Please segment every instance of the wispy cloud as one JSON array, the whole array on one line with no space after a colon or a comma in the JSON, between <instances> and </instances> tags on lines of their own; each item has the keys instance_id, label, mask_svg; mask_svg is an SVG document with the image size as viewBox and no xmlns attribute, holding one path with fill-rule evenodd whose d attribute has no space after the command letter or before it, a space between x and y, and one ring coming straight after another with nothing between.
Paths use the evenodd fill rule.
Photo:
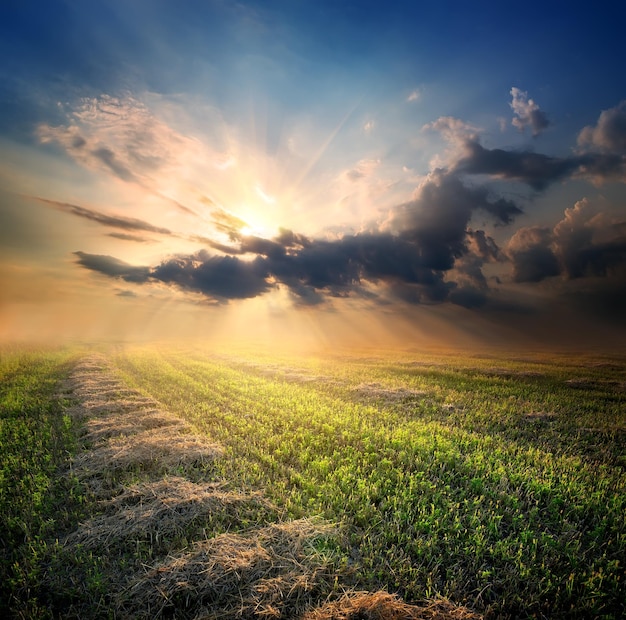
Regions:
<instances>
[{"instance_id":1,"label":"wispy cloud","mask_svg":"<svg viewBox=\"0 0 626 620\"><path fill-rule=\"evenodd\" d=\"M165 180L176 178L185 179L188 167L211 161L211 151L197 139L186 136L176 131L151 111L145 104L130 96L122 98L103 95L97 98L84 98L67 113L67 123L55 126L45 123L39 125L37 132L41 143L56 143L75 161L88 169L107 174L125 183L133 184L166 201L188 214L196 215L195 211L171 194L170 184Z\"/></svg>"},{"instance_id":2,"label":"wispy cloud","mask_svg":"<svg viewBox=\"0 0 626 620\"><path fill-rule=\"evenodd\" d=\"M92 221L105 226L124 230L135 231L142 231L156 233L164 235L171 235L172 233L169 229L156 226L139 219L116 215L110 215L91 209L81 206L43 198L34 196L33 199L62 211L69 213L78 217ZM120 238L124 238L129 239L129 236L123 237L116 235ZM130 238L130 240L138 240L135 238Z\"/></svg>"},{"instance_id":3,"label":"wispy cloud","mask_svg":"<svg viewBox=\"0 0 626 620\"><path fill-rule=\"evenodd\" d=\"M415 89L408 95L407 100L407 102L411 102L411 103L419 101L422 97L422 93L419 89Z\"/></svg>"},{"instance_id":4,"label":"wispy cloud","mask_svg":"<svg viewBox=\"0 0 626 620\"><path fill-rule=\"evenodd\" d=\"M134 242L141 243L153 243L154 240L144 237L140 237L140 236L123 233L111 232L107 236L117 239L121 240Z\"/></svg>"}]
</instances>

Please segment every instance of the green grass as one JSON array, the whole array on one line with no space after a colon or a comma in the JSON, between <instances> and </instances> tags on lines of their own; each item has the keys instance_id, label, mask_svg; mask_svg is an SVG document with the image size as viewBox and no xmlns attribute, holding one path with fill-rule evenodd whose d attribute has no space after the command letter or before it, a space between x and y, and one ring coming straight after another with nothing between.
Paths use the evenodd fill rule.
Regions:
<instances>
[{"instance_id":1,"label":"green grass","mask_svg":"<svg viewBox=\"0 0 626 620\"><path fill-rule=\"evenodd\" d=\"M292 517L316 514L343 523L349 535L344 549L346 561L357 568L357 586L370 589L385 587L411 600L440 595L497 616L620 617L624 612L623 597L626 538L626 480L624 476L624 365L600 366L574 359L508 362L500 360L441 357L426 360L379 358L341 358L316 360L217 358L198 353L138 351L119 355L116 360L126 379L156 398L228 448L230 458L222 459L222 475L245 486L259 486Z\"/></svg>"},{"instance_id":2,"label":"green grass","mask_svg":"<svg viewBox=\"0 0 626 620\"><path fill-rule=\"evenodd\" d=\"M3 349L0 354L0 614L5 618L11 612L28 618L47 617L45 594L38 590L54 535L76 519L76 511L82 500L79 489L70 477L58 475L75 446L75 435L72 422L64 413L63 402L55 395L58 388L58 382L67 372L70 354L60 351L47 351Z\"/></svg>"}]
</instances>

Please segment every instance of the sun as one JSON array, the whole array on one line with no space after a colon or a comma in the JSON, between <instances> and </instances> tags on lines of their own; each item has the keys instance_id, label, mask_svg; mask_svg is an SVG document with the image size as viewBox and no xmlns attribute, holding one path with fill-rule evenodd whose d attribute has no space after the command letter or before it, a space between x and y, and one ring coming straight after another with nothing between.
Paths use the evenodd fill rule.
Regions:
<instances>
[{"instance_id":1,"label":"sun","mask_svg":"<svg viewBox=\"0 0 626 620\"><path fill-rule=\"evenodd\" d=\"M237 210L238 215L245 224L240 228L239 233L244 237L259 237L267 239L274 237L278 234L278 227L274 224L270 223L269 218L272 215L268 211L267 207L262 205L250 205L248 204Z\"/></svg>"},{"instance_id":2,"label":"sun","mask_svg":"<svg viewBox=\"0 0 626 620\"><path fill-rule=\"evenodd\" d=\"M241 228L240 231L241 236L246 237L262 237L267 238L266 234L263 228L257 225L252 224L248 224Z\"/></svg>"}]
</instances>

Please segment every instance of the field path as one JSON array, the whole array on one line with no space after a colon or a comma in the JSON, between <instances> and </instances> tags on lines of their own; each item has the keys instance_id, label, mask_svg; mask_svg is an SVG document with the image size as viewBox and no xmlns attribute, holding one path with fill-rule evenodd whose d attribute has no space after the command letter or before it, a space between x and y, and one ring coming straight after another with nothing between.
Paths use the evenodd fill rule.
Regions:
<instances>
[{"instance_id":1,"label":"field path","mask_svg":"<svg viewBox=\"0 0 626 620\"><path fill-rule=\"evenodd\" d=\"M339 555L317 551L338 535L335 527L317 520L280 521L279 511L259 493L230 489L226 481L217 480L213 466L225 451L176 415L164 410L157 401L125 386L104 354L91 354L79 360L62 389L74 401L66 412L81 425L81 447L70 468L89 498L90 512L77 528L63 537L60 571L51 576L49 587L67 587L68 581L76 586L75 600L62 617L97 618L188 618L197 620L215 618L431 618L478 618L470 612L441 601L420 608L403 603L398 597L385 593L352 592L338 582Z\"/></svg>"}]
</instances>

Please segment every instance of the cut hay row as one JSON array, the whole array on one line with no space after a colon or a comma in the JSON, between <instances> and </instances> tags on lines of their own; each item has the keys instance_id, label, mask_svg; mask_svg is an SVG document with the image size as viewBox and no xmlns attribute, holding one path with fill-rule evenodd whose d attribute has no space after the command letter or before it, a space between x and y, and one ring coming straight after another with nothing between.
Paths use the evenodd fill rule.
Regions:
<instances>
[{"instance_id":1,"label":"cut hay row","mask_svg":"<svg viewBox=\"0 0 626 620\"><path fill-rule=\"evenodd\" d=\"M444 599L431 601L419 606L406 604L399 597L385 592L348 592L338 600L324 605L303 615L302 620L479 620L481 616L462 606L457 606Z\"/></svg>"},{"instance_id":2,"label":"cut hay row","mask_svg":"<svg viewBox=\"0 0 626 620\"><path fill-rule=\"evenodd\" d=\"M193 618L251 618L258 617L297 618L333 585L334 571L323 555L314 552L314 543L320 539L333 535L333 529L326 524L303 519L254 529L244 534L224 534L195 544L190 551L168 558L141 577L128 589L121 608L132 618L158 618L185 611Z\"/></svg>"},{"instance_id":3,"label":"cut hay row","mask_svg":"<svg viewBox=\"0 0 626 620\"><path fill-rule=\"evenodd\" d=\"M224 618L348 619L419 618L479 618L444 601L426 607L408 605L397 597L383 592L352 592L341 582L345 577L336 528L318 520L278 521L278 510L258 492L246 493L230 490L225 482L211 479L211 463L225 456L222 448L196 432L189 424L165 410L154 400L122 384L105 356L93 355L81 360L62 390L75 401L67 412L82 423L81 450L72 462L72 472L93 497L93 512L61 540L65 568L47 576L49 590L70 586L77 591L98 580L99 599L86 591L76 595L70 609L61 609L61 617L96 618L175 618L201 620ZM87 577L80 570L85 557L99 568Z\"/></svg>"},{"instance_id":4,"label":"cut hay row","mask_svg":"<svg viewBox=\"0 0 626 620\"><path fill-rule=\"evenodd\" d=\"M185 427L170 426L162 428L141 431L127 436L111 437L93 449L80 455L74 462L74 472L80 480L97 477L104 471L113 472L136 469L148 472L163 473L174 471L181 466L200 466L214 459L222 454L222 449L217 445L189 432Z\"/></svg>"},{"instance_id":5,"label":"cut hay row","mask_svg":"<svg viewBox=\"0 0 626 620\"><path fill-rule=\"evenodd\" d=\"M80 545L84 548L110 551L113 546L122 548L126 545L144 541L156 547L171 540L184 537L197 524L206 526L209 516L216 516L232 527L240 527L263 511L269 512L273 507L259 494L251 495L222 490L218 483L199 484L175 475L155 482L144 482L129 486L115 497L100 503L103 513L93 517L80 525L78 529L69 535L64 542L68 545Z\"/></svg>"}]
</instances>

